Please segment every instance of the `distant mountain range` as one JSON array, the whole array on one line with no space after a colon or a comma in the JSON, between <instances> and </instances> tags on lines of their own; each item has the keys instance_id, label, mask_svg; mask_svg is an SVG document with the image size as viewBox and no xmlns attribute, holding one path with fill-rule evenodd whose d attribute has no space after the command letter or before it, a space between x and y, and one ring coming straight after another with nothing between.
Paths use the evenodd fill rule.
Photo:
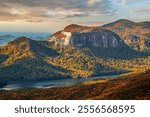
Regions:
<instances>
[{"instance_id":1,"label":"distant mountain range","mask_svg":"<svg viewBox=\"0 0 150 117\"><path fill-rule=\"evenodd\" d=\"M150 34L150 28L149 22L135 23L131 21L125 20L120 20L103 26L93 27L82 26L74 24L70 25L50 36L45 40L41 41L33 40L29 38L25 37L20 37L8 43L7 45L0 47L0 78L7 80L41 80L50 79L73 78L86 78L94 76L109 75L119 74L124 73L131 71L137 71L150 69L150 53L149 49L150 49L149 43L150 39L148 35ZM11 37L9 34L7 37Z\"/></svg>"},{"instance_id":2,"label":"distant mountain range","mask_svg":"<svg viewBox=\"0 0 150 117\"><path fill-rule=\"evenodd\" d=\"M43 40L47 39L50 34L51 33L37 33L23 32L0 32L0 46L3 45L7 44L8 42L12 41L17 38L23 36L25 36L31 39L36 40Z\"/></svg>"},{"instance_id":3,"label":"distant mountain range","mask_svg":"<svg viewBox=\"0 0 150 117\"><path fill-rule=\"evenodd\" d=\"M3 35L1 36L0 37L0 45L4 45L13 40L14 38L15 40L15 37L11 35Z\"/></svg>"}]
</instances>

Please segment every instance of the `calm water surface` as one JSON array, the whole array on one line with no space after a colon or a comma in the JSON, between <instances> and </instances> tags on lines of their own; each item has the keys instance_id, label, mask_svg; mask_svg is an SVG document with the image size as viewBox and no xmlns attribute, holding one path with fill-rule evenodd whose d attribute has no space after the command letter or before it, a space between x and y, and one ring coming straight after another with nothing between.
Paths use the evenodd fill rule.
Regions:
<instances>
[{"instance_id":1,"label":"calm water surface","mask_svg":"<svg viewBox=\"0 0 150 117\"><path fill-rule=\"evenodd\" d=\"M54 80L40 81L36 82L38 81L16 81L8 82L8 84L4 87L0 89L2 90L15 90L19 89L34 88L45 88L60 87L66 87L76 85L78 85L86 81L94 80L98 79L107 78L114 78L118 76L119 75L114 75L110 76L107 76L93 77L85 79L70 79Z\"/></svg>"}]
</instances>

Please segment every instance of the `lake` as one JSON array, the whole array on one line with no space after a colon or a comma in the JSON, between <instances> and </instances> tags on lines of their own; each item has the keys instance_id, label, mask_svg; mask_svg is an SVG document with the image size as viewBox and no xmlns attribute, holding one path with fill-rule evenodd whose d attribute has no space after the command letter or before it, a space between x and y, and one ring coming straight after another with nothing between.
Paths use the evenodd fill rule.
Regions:
<instances>
[{"instance_id":1,"label":"lake","mask_svg":"<svg viewBox=\"0 0 150 117\"><path fill-rule=\"evenodd\" d=\"M45 88L60 87L66 87L76 85L78 85L86 81L97 80L97 79L110 78L114 78L118 76L119 75L113 75L109 76L104 76L94 77L83 79L67 79L55 80L39 81L16 81L8 82L6 86L2 88L0 88L0 90L16 90L20 89L33 88Z\"/></svg>"}]
</instances>

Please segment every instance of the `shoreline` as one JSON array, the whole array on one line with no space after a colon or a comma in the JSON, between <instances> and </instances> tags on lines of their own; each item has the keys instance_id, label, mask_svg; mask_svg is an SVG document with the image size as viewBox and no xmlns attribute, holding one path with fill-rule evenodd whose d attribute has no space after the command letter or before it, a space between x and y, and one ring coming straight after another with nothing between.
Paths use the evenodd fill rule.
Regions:
<instances>
[{"instance_id":1,"label":"shoreline","mask_svg":"<svg viewBox=\"0 0 150 117\"><path fill-rule=\"evenodd\" d=\"M1 90L7 91L8 90L12 91L15 90L30 89L30 88L41 89L39 88L43 89L52 88L50 87L55 88L60 88L64 87L73 86L79 85L87 81L90 81L88 82L95 80L111 79L119 77L121 74L117 75L112 75L98 76L87 78L81 78L75 79L71 78L61 79L55 79L45 80L41 81L43 80L35 81L8 81L6 86L5 86L1 88L0 89ZM13 89L13 87L8 88L10 87L8 86L15 85L24 85L22 86L26 85L26 84L30 86L24 88L20 87L20 88ZM39 87L36 85L40 84L42 85L39 85ZM64 81L64 86L63 84ZM58 87L57 85L58 83Z\"/></svg>"}]
</instances>

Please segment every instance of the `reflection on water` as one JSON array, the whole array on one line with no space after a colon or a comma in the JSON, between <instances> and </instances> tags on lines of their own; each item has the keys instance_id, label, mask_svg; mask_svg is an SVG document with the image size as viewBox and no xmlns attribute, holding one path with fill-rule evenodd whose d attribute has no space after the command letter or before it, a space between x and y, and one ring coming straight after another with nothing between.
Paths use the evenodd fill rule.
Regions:
<instances>
[{"instance_id":1,"label":"reflection on water","mask_svg":"<svg viewBox=\"0 0 150 117\"><path fill-rule=\"evenodd\" d=\"M106 78L112 77L110 78L114 77L118 77L115 75L111 76L108 76L94 77L86 79L67 79L57 80L41 81L16 81L8 82L8 84L4 87L0 89L3 90L15 90L19 89L34 88L45 88L60 87L66 87L75 85L79 85L81 83L85 81L95 80L98 79L104 78L108 77Z\"/></svg>"}]
</instances>

